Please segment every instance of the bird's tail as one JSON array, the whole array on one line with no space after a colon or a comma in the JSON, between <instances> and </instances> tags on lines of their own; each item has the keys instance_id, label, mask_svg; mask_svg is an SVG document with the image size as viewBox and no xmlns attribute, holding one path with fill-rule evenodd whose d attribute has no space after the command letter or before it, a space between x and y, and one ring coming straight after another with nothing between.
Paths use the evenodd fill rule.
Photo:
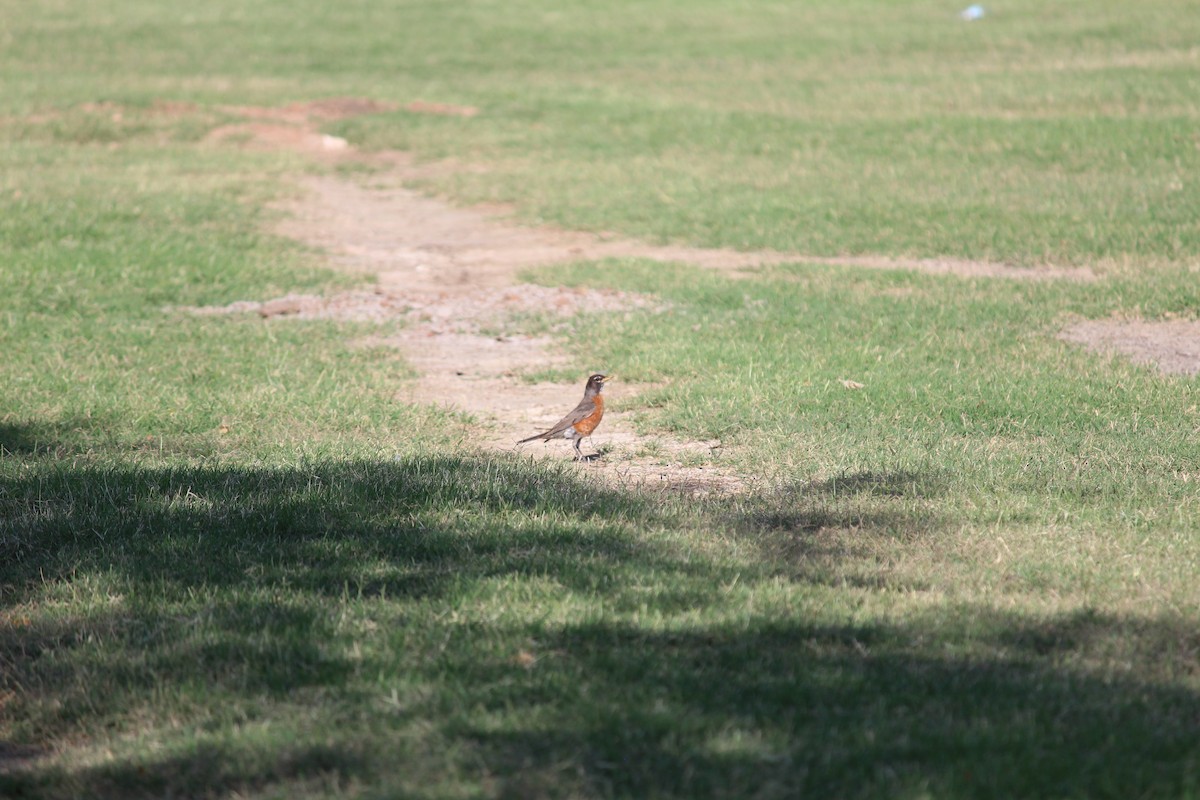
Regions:
<instances>
[{"instance_id":1,"label":"bird's tail","mask_svg":"<svg viewBox=\"0 0 1200 800\"><path fill-rule=\"evenodd\" d=\"M516 444L521 444L532 441L536 439L544 439L545 435L544 433L539 433L521 440L517 441Z\"/></svg>"}]
</instances>

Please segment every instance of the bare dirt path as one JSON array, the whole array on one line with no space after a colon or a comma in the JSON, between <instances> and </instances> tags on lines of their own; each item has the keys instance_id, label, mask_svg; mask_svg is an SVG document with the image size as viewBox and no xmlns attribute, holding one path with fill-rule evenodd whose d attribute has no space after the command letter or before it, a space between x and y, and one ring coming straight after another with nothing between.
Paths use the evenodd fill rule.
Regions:
<instances>
[{"instance_id":1,"label":"bare dirt path","mask_svg":"<svg viewBox=\"0 0 1200 800\"><path fill-rule=\"evenodd\" d=\"M515 283L506 286L480 285L467 281L447 287L378 287L323 296L291 295L262 302L244 301L223 307L192 309L198 313L256 313L266 318L322 318L381 321L398 318L406 323L398 333L362 341L362 345L398 347L420 376L399 390L397 400L438 406L467 414L484 424L482 434L476 425L465 426L475 446L564 461L574 454L568 442L516 444L516 440L551 426L578 401L587 369L581 371L579 381L531 383L524 376L552 367L565 366L568 361L550 337L528 335L514 329L513 316L533 312L562 317L563 324L576 324L594 314L622 314L637 309L662 309L657 299L627 292L546 287ZM740 491L748 482L720 465L721 442L689 442L662 435L644 436L637 432L631 414L621 411L641 388L618 380L609 387L610 408L601 426L584 447L585 452L603 451L603 457L580 466L598 473L614 485L652 485L695 493ZM612 369L601 364L588 369Z\"/></svg>"},{"instance_id":2,"label":"bare dirt path","mask_svg":"<svg viewBox=\"0 0 1200 800\"><path fill-rule=\"evenodd\" d=\"M1014 280L1095 280L1095 274L1088 267L1017 267L999 263L946 258L920 259L879 256L826 257L768 250L747 251L650 244L617 237L545 227L519 226L505 220L500 210L454 207L405 187L412 181L466 167L457 163L419 164L409 154L394 152L362 154L340 138L320 133L318 126L325 121L398 108L368 100L343 97L273 109L236 107L226 109L251 120L217 127L206 137L209 142L230 142L253 148L290 150L328 161L365 162L381 170L366 184L334 176L304 178L305 199L288 207L293 219L282 224L279 231L328 250L335 262L352 269L377 273L381 284L406 289L450 287L456 285L509 285L518 269L570 261L628 257L683 263L740 274L761 266L800 262ZM475 116L475 108L416 102L405 107L409 112Z\"/></svg>"},{"instance_id":3,"label":"bare dirt path","mask_svg":"<svg viewBox=\"0 0 1200 800\"><path fill-rule=\"evenodd\" d=\"M239 302L223 308L195 309L203 313L257 313L264 317L333 318L364 320L404 319L402 332L368 342L398 347L420 375L399 392L398 400L441 406L466 413L485 423L485 432L473 440L477 446L564 461L573 456L569 442L516 446L516 440L553 424L577 402L588 370L619 371L619 365L588 365L574 382L533 384L523 376L567 363L550 338L522 334L513 324L514 315L537 313L577 321L591 314L619 314L662 307L657 299L626 292L545 287L519 283L517 273L529 267L585 259L636 256L730 270L791 260L780 253L753 254L674 247L655 248L628 241L554 229L521 227L502 220L494 209L457 208L409 189L405 184L443 166L418 165L402 153L360 155L343 140L318 133L319 121L372 109L368 101L327 102L309 113L303 105L277 109L237 109L248 120L214 129L209 142L294 150L328 161L363 160L375 168L365 182L329 175L301 177L298 197L282 205L276 232L320 249L335 266L374 278L374 287L322 297L291 295L264 302ZM748 480L720 466L720 442L687 442L668 437L639 435L630 414L619 410L640 388L617 380L608 391L611 409L584 451L601 450L603 457L580 465L617 485L657 485L694 493L741 491ZM419 106L417 113L468 113L453 107Z\"/></svg>"},{"instance_id":4,"label":"bare dirt path","mask_svg":"<svg viewBox=\"0 0 1200 800\"><path fill-rule=\"evenodd\" d=\"M369 186L332 175L303 178L304 199L287 206L288 216L277 231L327 250L335 262L352 270L375 272L382 287L406 290L511 285L520 269L572 261L611 258L634 258L681 263L743 275L757 267L802 262L884 269L906 269L938 274L1022 280L1094 280L1091 270L1076 268L1017 268L1001 264L947 259L902 259L878 256L816 257L768 250L742 251L670 245L662 246L546 227L523 227L504 220L493 210L454 207L405 187L410 175L421 175L422 168L393 156L390 171L373 178Z\"/></svg>"}]
</instances>

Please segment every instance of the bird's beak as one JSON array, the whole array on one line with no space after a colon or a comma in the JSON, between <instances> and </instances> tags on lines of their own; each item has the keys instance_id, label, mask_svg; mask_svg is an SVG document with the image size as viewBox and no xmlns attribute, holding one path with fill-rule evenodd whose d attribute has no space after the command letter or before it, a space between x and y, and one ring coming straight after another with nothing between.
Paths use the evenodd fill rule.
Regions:
<instances>
[{"instance_id":1,"label":"bird's beak","mask_svg":"<svg viewBox=\"0 0 1200 800\"><path fill-rule=\"evenodd\" d=\"M615 379L615 375L610 374L602 377L602 383L606 383L610 381Z\"/></svg>"}]
</instances>

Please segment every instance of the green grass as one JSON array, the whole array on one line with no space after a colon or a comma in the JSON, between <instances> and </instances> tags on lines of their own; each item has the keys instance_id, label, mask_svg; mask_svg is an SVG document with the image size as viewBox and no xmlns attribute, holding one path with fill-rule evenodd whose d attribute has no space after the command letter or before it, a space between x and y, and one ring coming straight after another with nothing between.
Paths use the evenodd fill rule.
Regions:
<instances>
[{"instance_id":1,"label":"green grass","mask_svg":"<svg viewBox=\"0 0 1200 800\"><path fill-rule=\"evenodd\" d=\"M43 797L1194 797L1200 793L1200 532L1197 382L1079 351L1054 337L1068 319L1196 317L1200 252L1195 44L1200 18L1173 2L1007 2L969 26L945 3L426 3L77 3L0 1L0 471L0 796ZM428 185L464 200L511 200L523 218L691 244L1092 265L1101 281L1025 283L788 264L742 279L622 260L530 273L534 280L652 292L670 303L666 313L581 319L561 336L580 374L596 363L658 386L634 401L612 392L648 432L723 440L720 462L756 487L734 498L600 488L587 472L471 449L459 418L394 401L411 371L396 352L355 344L378 330L364 325L190 315L180 308L347 287L356 278L322 270L318 255L264 233L291 176L312 167L293 156L246 153L202 141L235 104L279 105L333 95L475 104L475 118L384 113L328 126L361 145L486 164Z\"/></svg>"},{"instance_id":2,"label":"green grass","mask_svg":"<svg viewBox=\"0 0 1200 800\"><path fill-rule=\"evenodd\" d=\"M72 757L7 781L16 796L125 796L142 793L354 793L366 787L413 796L584 794L695 796L729 792L887 794L1177 793L1193 777L1196 639L1193 621L1178 614L1115 614L1087 607L1071 610L1013 585L975 603L953 600L954 582L929 574L922 585L885 568L854 576L870 560L947 537L942 524L917 512L895 516L911 533L898 538L854 508L873 487L851 482L810 486L823 518L753 500L667 515L638 498L597 489L568 471L546 473L492 459L414 455L390 462L325 460L289 468L78 468L55 464L5 484L5 511L22 532L3 642L17 740L74 743ZM1006 594L1018 609L992 605Z\"/></svg>"}]
</instances>

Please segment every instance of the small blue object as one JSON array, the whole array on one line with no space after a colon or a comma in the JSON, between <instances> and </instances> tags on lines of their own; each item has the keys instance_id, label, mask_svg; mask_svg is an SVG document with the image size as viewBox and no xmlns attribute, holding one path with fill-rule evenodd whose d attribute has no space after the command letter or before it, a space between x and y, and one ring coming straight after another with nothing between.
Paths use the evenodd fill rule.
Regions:
<instances>
[{"instance_id":1,"label":"small blue object","mask_svg":"<svg viewBox=\"0 0 1200 800\"><path fill-rule=\"evenodd\" d=\"M975 4L964 9L960 13L960 17L965 21L972 21L980 19L986 14L985 10L983 6Z\"/></svg>"}]
</instances>

